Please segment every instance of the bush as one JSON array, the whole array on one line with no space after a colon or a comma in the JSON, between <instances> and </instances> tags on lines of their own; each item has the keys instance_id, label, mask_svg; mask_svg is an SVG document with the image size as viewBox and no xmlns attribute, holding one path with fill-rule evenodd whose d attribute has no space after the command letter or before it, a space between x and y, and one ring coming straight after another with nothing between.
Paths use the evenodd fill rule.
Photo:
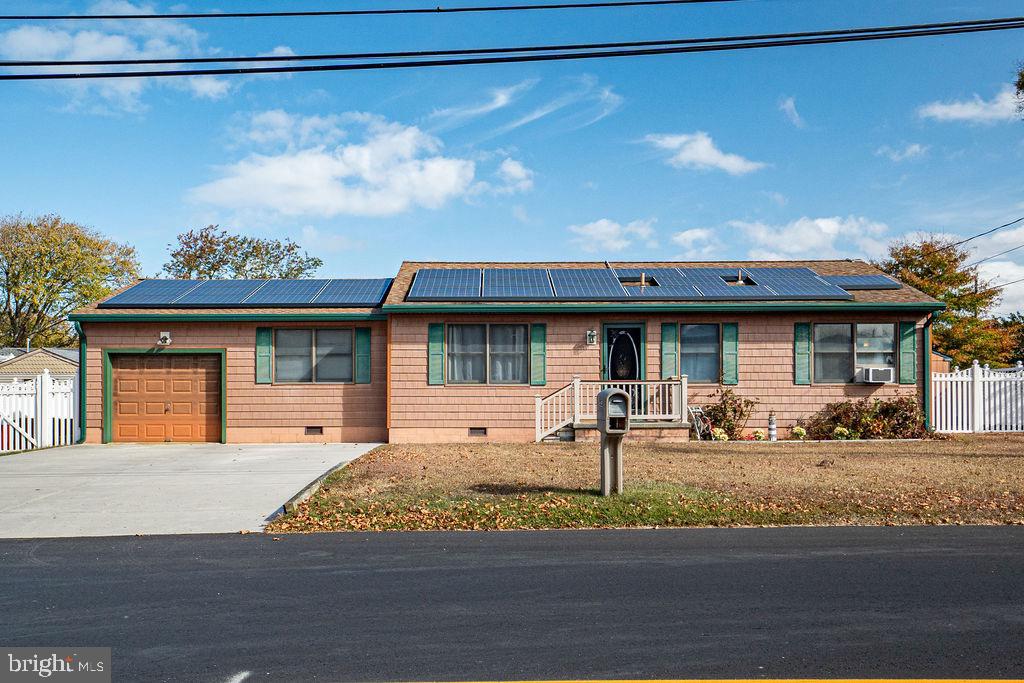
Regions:
<instances>
[{"instance_id":1,"label":"bush","mask_svg":"<svg viewBox=\"0 0 1024 683\"><path fill-rule=\"evenodd\" d=\"M729 437L727 433L723 429L715 427L716 428L712 428L711 433L712 439L716 441L728 441Z\"/></svg>"},{"instance_id":2,"label":"bush","mask_svg":"<svg viewBox=\"0 0 1024 683\"><path fill-rule=\"evenodd\" d=\"M718 402L703 407L704 416L709 420L713 428L719 428L731 439L739 439L746 424L758 401L737 396L731 389L718 390L714 396L718 398Z\"/></svg>"},{"instance_id":3,"label":"bush","mask_svg":"<svg viewBox=\"0 0 1024 683\"><path fill-rule=\"evenodd\" d=\"M889 400L867 399L830 403L809 418L799 421L799 426L806 430L806 435L813 439L875 439L920 438L926 436L923 413L915 398L904 397Z\"/></svg>"},{"instance_id":4,"label":"bush","mask_svg":"<svg viewBox=\"0 0 1024 683\"><path fill-rule=\"evenodd\" d=\"M791 436L796 439L801 440L805 439L807 434L806 430L802 427L798 425L799 426L794 426L791 430Z\"/></svg>"}]
</instances>

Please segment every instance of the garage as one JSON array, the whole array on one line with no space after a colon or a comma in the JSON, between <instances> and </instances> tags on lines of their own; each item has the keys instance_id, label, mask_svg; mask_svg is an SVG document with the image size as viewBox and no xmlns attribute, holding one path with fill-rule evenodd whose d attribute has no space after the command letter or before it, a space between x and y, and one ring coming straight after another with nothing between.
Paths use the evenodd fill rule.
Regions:
<instances>
[{"instance_id":1,"label":"garage","mask_svg":"<svg viewBox=\"0 0 1024 683\"><path fill-rule=\"evenodd\" d=\"M112 354L110 358L112 423L111 440L118 442L216 442L222 439L221 396L221 356L216 354L184 353L162 354Z\"/></svg>"}]
</instances>

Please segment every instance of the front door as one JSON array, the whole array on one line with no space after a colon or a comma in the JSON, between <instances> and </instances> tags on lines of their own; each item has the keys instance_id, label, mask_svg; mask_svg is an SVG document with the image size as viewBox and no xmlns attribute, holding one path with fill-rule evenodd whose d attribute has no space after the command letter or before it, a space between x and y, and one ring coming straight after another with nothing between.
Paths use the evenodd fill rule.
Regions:
<instances>
[{"instance_id":1,"label":"front door","mask_svg":"<svg viewBox=\"0 0 1024 683\"><path fill-rule=\"evenodd\" d=\"M605 339L604 378L611 381L626 380L637 380L642 379L643 371L643 346L642 331L640 325L607 325L605 329Z\"/></svg>"}]
</instances>

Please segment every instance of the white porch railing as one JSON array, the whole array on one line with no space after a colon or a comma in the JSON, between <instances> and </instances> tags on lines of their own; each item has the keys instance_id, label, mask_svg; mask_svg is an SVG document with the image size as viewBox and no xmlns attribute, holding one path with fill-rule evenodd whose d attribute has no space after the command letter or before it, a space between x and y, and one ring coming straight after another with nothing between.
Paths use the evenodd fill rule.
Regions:
<instances>
[{"instance_id":1,"label":"white porch railing","mask_svg":"<svg viewBox=\"0 0 1024 683\"><path fill-rule=\"evenodd\" d=\"M64 380L52 379L47 371L32 380L0 383L0 453L73 444L76 440L78 423L78 378Z\"/></svg>"},{"instance_id":2,"label":"white porch railing","mask_svg":"<svg viewBox=\"0 0 1024 683\"><path fill-rule=\"evenodd\" d=\"M536 440L540 441L569 425L596 422L596 403L598 394L606 388L619 388L630 395L631 422L685 422L687 407L687 377L672 380L593 381L576 378L569 384L546 397L536 396Z\"/></svg>"}]
</instances>

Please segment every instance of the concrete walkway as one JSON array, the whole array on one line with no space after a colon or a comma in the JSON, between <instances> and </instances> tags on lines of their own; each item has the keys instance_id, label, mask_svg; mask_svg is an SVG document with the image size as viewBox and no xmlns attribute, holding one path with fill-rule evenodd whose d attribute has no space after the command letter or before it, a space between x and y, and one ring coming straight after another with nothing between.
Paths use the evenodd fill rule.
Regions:
<instances>
[{"instance_id":1,"label":"concrete walkway","mask_svg":"<svg viewBox=\"0 0 1024 683\"><path fill-rule=\"evenodd\" d=\"M0 457L0 538L26 538L144 534L173 534L257 531L283 504L312 481L334 467L348 462L371 450L377 444L294 444L272 445L158 444L150 445L83 445Z\"/></svg>"}]
</instances>

